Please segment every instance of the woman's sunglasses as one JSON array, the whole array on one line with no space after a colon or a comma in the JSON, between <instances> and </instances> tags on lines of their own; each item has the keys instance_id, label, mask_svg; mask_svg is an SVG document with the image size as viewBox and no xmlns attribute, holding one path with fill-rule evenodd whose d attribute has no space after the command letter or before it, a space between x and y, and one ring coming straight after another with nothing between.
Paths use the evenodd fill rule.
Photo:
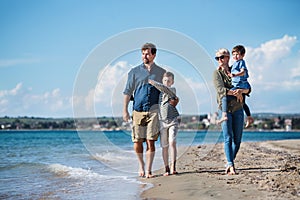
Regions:
<instances>
[{"instance_id":1,"label":"woman's sunglasses","mask_svg":"<svg viewBox=\"0 0 300 200\"><path fill-rule=\"evenodd\" d=\"M224 59L225 56L223 55L219 57L215 57L215 60L219 61L219 59Z\"/></svg>"}]
</instances>

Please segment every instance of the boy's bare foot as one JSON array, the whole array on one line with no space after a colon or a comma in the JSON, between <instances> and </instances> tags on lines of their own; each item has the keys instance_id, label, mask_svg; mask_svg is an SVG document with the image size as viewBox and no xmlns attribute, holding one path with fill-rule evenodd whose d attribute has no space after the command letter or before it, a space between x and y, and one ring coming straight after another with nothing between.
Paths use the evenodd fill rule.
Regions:
<instances>
[{"instance_id":1,"label":"boy's bare foot","mask_svg":"<svg viewBox=\"0 0 300 200\"><path fill-rule=\"evenodd\" d=\"M222 117L221 119L217 121L217 124L220 125L223 121L227 121L229 119L226 117Z\"/></svg>"},{"instance_id":2,"label":"boy's bare foot","mask_svg":"<svg viewBox=\"0 0 300 200\"><path fill-rule=\"evenodd\" d=\"M166 166L165 169L165 174L164 172L163 176L169 176L170 174L170 170L169 166Z\"/></svg>"},{"instance_id":3,"label":"boy's bare foot","mask_svg":"<svg viewBox=\"0 0 300 200\"><path fill-rule=\"evenodd\" d=\"M253 125L254 119L250 116L248 116L246 120L246 123L245 128L251 127L250 126L252 123Z\"/></svg>"},{"instance_id":4,"label":"boy's bare foot","mask_svg":"<svg viewBox=\"0 0 300 200\"><path fill-rule=\"evenodd\" d=\"M170 172L166 172L162 175L165 176L169 176L170 174Z\"/></svg>"},{"instance_id":5,"label":"boy's bare foot","mask_svg":"<svg viewBox=\"0 0 300 200\"><path fill-rule=\"evenodd\" d=\"M175 175L180 174L176 171L173 171L172 174Z\"/></svg>"}]
</instances>

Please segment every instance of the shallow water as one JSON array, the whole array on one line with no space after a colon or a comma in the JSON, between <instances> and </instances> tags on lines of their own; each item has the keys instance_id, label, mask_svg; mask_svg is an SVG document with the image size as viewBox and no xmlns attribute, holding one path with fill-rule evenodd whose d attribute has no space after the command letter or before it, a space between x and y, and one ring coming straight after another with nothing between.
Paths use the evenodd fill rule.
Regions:
<instances>
[{"instance_id":1,"label":"shallow water","mask_svg":"<svg viewBox=\"0 0 300 200\"><path fill-rule=\"evenodd\" d=\"M139 182L136 176L138 167L136 158L132 149L132 145L129 132L117 131L108 132L94 131L84 131L80 132L74 131L0 131L0 199L115 199L134 199L138 199L141 192L150 186ZM181 131L178 135L178 146L182 147L179 156L184 153L185 149L190 145L221 142L222 138L219 132L199 132ZM291 139L300 139L300 132L245 132L243 136L243 141L258 141ZM153 171L162 167L161 151L158 142L156 143L157 149L156 156L154 162Z\"/></svg>"}]
</instances>

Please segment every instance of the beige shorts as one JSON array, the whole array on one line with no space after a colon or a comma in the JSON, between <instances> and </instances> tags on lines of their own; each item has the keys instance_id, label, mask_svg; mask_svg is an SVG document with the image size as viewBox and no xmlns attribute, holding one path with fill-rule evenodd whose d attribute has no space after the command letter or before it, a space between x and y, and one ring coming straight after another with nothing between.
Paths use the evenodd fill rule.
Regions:
<instances>
[{"instance_id":1,"label":"beige shorts","mask_svg":"<svg viewBox=\"0 0 300 200\"><path fill-rule=\"evenodd\" d=\"M133 111L133 119L132 136L132 140L133 142L137 142L149 140L153 140L155 141L158 139L159 135L159 125L158 110L154 110L156 111L142 112Z\"/></svg>"}]
</instances>

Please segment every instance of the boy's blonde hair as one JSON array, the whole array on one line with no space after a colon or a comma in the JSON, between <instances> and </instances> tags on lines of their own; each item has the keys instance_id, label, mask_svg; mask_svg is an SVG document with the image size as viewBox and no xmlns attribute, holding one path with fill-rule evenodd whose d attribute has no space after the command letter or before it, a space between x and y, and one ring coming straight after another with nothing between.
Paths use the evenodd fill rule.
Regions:
<instances>
[{"instance_id":1,"label":"boy's blonde hair","mask_svg":"<svg viewBox=\"0 0 300 200\"><path fill-rule=\"evenodd\" d=\"M171 77L174 81L174 74L171 72L165 72L163 76L164 77Z\"/></svg>"}]
</instances>

